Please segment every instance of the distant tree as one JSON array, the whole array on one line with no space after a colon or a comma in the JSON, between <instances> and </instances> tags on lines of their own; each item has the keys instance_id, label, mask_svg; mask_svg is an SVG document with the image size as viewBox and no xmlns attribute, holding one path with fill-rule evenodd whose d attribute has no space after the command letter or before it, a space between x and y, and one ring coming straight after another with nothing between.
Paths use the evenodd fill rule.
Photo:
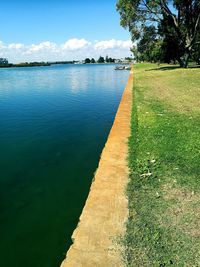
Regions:
<instances>
[{"instance_id":1,"label":"distant tree","mask_svg":"<svg viewBox=\"0 0 200 267\"><path fill-rule=\"evenodd\" d=\"M95 59L93 57L91 60L91 63L95 64L93 63L95 63Z\"/></svg>"},{"instance_id":2,"label":"distant tree","mask_svg":"<svg viewBox=\"0 0 200 267\"><path fill-rule=\"evenodd\" d=\"M5 58L0 58L0 65L8 65L9 63L7 59Z\"/></svg>"},{"instance_id":3,"label":"distant tree","mask_svg":"<svg viewBox=\"0 0 200 267\"><path fill-rule=\"evenodd\" d=\"M150 62L154 61L154 59L152 55L152 51L154 47L155 43L157 39L157 35L156 30L154 26L145 26L143 32L143 36L142 34L141 38L138 43L138 51L140 54L140 60L143 61L150 61Z\"/></svg>"},{"instance_id":4,"label":"distant tree","mask_svg":"<svg viewBox=\"0 0 200 267\"><path fill-rule=\"evenodd\" d=\"M162 48L163 42L161 39L157 39L153 44L151 52L151 58L153 62L155 62L159 63L164 61L164 52Z\"/></svg>"},{"instance_id":5,"label":"distant tree","mask_svg":"<svg viewBox=\"0 0 200 267\"><path fill-rule=\"evenodd\" d=\"M91 63L91 60L88 58L86 58L85 61L86 64Z\"/></svg>"},{"instance_id":6,"label":"distant tree","mask_svg":"<svg viewBox=\"0 0 200 267\"><path fill-rule=\"evenodd\" d=\"M105 62L104 57L100 56L97 62L100 63L104 63Z\"/></svg>"},{"instance_id":7,"label":"distant tree","mask_svg":"<svg viewBox=\"0 0 200 267\"><path fill-rule=\"evenodd\" d=\"M111 63L115 62L115 59L114 59L110 57L109 58L107 54L105 61L107 62L105 63Z\"/></svg>"},{"instance_id":8,"label":"distant tree","mask_svg":"<svg viewBox=\"0 0 200 267\"><path fill-rule=\"evenodd\" d=\"M110 57L109 60L110 63L114 63L115 61L116 60Z\"/></svg>"},{"instance_id":9,"label":"distant tree","mask_svg":"<svg viewBox=\"0 0 200 267\"><path fill-rule=\"evenodd\" d=\"M132 58L130 57L125 57L125 60L132 61Z\"/></svg>"},{"instance_id":10,"label":"distant tree","mask_svg":"<svg viewBox=\"0 0 200 267\"><path fill-rule=\"evenodd\" d=\"M136 60L136 62L140 62L141 60L141 54L138 50L138 46L134 46L130 49L134 56L134 60Z\"/></svg>"},{"instance_id":11,"label":"distant tree","mask_svg":"<svg viewBox=\"0 0 200 267\"><path fill-rule=\"evenodd\" d=\"M145 27L150 26L154 26L158 32L159 35L164 38L166 43L173 35L173 40L176 45L175 50L176 48L177 59L182 67L188 67L188 61L191 55L192 51L195 47L197 42L197 34L199 30L200 20L200 0L157 0L153 1L147 0L118 0L117 7L121 17L121 25L128 28L131 33L133 41L140 40L144 32Z\"/></svg>"}]
</instances>

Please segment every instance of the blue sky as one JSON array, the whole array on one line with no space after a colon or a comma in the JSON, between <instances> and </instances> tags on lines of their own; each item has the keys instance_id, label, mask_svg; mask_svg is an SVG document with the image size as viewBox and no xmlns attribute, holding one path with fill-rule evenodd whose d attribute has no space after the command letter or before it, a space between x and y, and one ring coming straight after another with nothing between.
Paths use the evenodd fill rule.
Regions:
<instances>
[{"instance_id":1,"label":"blue sky","mask_svg":"<svg viewBox=\"0 0 200 267\"><path fill-rule=\"evenodd\" d=\"M0 22L1 27L0 36L0 56L5 56L10 58L10 60L16 62L26 60L39 60L41 55L41 60L60 60L64 57L64 60L75 58L76 59L81 59L81 48L86 55L96 57L100 54L104 55L109 53L112 56L126 56L130 55L128 44L130 43L130 36L127 30L123 29L120 25L120 20L119 15L116 11L116 1L114 0L31 0L0 0L0 7L1 11ZM62 58L58 58L59 54L59 49L65 47L65 53L62 52ZM73 43L76 50L72 47Z\"/></svg>"}]
</instances>

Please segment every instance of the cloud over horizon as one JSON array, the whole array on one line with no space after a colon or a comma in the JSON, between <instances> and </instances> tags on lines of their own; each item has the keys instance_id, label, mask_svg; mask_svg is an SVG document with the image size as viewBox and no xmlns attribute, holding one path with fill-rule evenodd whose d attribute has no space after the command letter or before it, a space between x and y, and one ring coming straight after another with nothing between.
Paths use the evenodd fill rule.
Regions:
<instances>
[{"instance_id":1,"label":"cloud over horizon","mask_svg":"<svg viewBox=\"0 0 200 267\"><path fill-rule=\"evenodd\" d=\"M88 57L94 57L96 60L100 55L105 56L107 55L111 57L120 58L128 56L131 54L130 49L133 45L130 40L118 40L114 39L91 42L83 38L80 39L74 38L67 40L63 43L59 44L49 41L45 41L37 44L33 44L27 45L20 43L14 43L6 44L0 41L0 57L5 57L11 62L16 63L28 61L47 61L82 60Z\"/></svg>"}]
</instances>

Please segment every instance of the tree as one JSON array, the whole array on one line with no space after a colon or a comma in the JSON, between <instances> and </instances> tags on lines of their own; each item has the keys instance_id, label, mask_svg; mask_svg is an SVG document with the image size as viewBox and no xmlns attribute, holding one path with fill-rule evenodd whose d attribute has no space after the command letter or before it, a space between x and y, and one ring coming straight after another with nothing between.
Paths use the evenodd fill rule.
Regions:
<instances>
[{"instance_id":1,"label":"tree","mask_svg":"<svg viewBox=\"0 0 200 267\"><path fill-rule=\"evenodd\" d=\"M153 57L152 56L152 51L156 41L157 37L157 35L156 30L154 26L145 26L143 30L143 35L141 35L141 38L138 43L138 51L140 54L140 61L150 61L150 62L154 61Z\"/></svg>"},{"instance_id":2,"label":"tree","mask_svg":"<svg viewBox=\"0 0 200 267\"><path fill-rule=\"evenodd\" d=\"M105 63L113 63L115 60L112 58L110 56L109 58L107 54L105 61L107 62Z\"/></svg>"},{"instance_id":3,"label":"tree","mask_svg":"<svg viewBox=\"0 0 200 267\"><path fill-rule=\"evenodd\" d=\"M131 33L133 41L140 40L144 32L145 26L155 26L157 31L158 31L158 35L164 39L166 43L172 39L175 44L177 60L179 61L181 67L187 67L190 56L192 51L196 45L197 41L197 34L199 29L200 21L200 0L139 0L118 0L117 7L121 17L121 25L126 28L128 28Z\"/></svg>"},{"instance_id":4,"label":"tree","mask_svg":"<svg viewBox=\"0 0 200 267\"><path fill-rule=\"evenodd\" d=\"M125 60L127 60L131 62L133 59L134 58L129 57L125 57Z\"/></svg>"},{"instance_id":5,"label":"tree","mask_svg":"<svg viewBox=\"0 0 200 267\"><path fill-rule=\"evenodd\" d=\"M199 66L200 64L200 28L197 35L197 40L199 41L197 41L195 46L192 52L192 60L194 60Z\"/></svg>"},{"instance_id":6,"label":"tree","mask_svg":"<svg viewBox=\"0 0 200 267\"><path fill-rule=\"evenodd\" d=\"M109 60L110 63L114 63L115 61L115 59L110 57Z\"/></svg>"},{"instance_id":7,"label":"tree","mask_svg":"<svg viewBox=\"0 0 200 267\"><path fill-rule=\"evenodd\" d=\"M85 61L86 64L91 63L90 59L88 58L86 58Z\"/></svg>"},{"instance_id":8,"label":"tree","mask_svg":"<svg viewBox=\"0 0 200 267\"><path fill-rule=\"evenodd\" d=\"M8 65L9 63L7 59L5 58L0 58L0 65Z\"/></svg>"},{"instance_id":9,"label":"tree","mask_svg":"<svg viewBox=\"0 0 200 267\"><path fill-rule=\"evenodd\" d=\"M104 57L100 56L97 62L100 63L104 63L105 62Z\"/></svg>"},{"instance_id":10,"label":"tree","mask_svg":"<svg viewBox=\"0 0 200 267\"><path fill-rule=\"evenodd\" d=\"M93 63L95 63L95 59L93 57L91 60L91 63L95 64Z\"/></svg>"},{"instance_id":11,"label":"tree","mask_svg":"<svg viewBox=\"0 0 200 267\"><path fill-rule=\"evenodd\" d=\"M159 62L163 61L164 56L163 55L162 46L163 42L161 38L158 35L155 26L149 25L151 26L145 26L143 32L143 34L137 45L137 49L132 49L133 52L137 61L142 61Z\"/></svg>"}]
</instances>

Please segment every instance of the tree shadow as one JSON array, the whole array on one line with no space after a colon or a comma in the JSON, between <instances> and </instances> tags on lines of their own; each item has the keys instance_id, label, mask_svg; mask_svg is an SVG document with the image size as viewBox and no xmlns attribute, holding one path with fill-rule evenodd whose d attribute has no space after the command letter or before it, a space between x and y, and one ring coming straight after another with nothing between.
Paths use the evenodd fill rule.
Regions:
<instances>
[{"instance_id":1,"label":"tree shadow","mask_svg":"<svg viewBox=\"0 0 200 267\"><path fill-rule=\"evenodd\" d=\"M200 65L197 65L193 66L189 66L189 68L196 68L194 69L199 68L200 68Z\"/></svg>"},{"instance_id":2,"label":"tree shadow","mask_svg":"<svg viewBox=\"0 0 200 267\"><path fill-rule=\"evenodd\" d=\"M169 66L159 67L159 66L156 68L148 69L144 71L153 71L158 70L156 71L160 70L158 71L164 71L168 70L169 72L169 70L182 69L180 66L174 65L176 66ZM188 66L187 70L188 69L200 68L200 65L195 65L193 66Z\"/></svg>"},{"instance_id":3,"label":"tree shadow","mask_svg":"<svg viewBox=\"0 0 200 267\"><path fill-rule=\"evenodd\" d=\"M148 69L144 71L153 71L158 70L156 71L160 70L159 71L174 70L180 68L180 66L176 66L178 65L174 66L170 66L160 67L159 66L156 68Z\"/></svg>"}]
</instances>

